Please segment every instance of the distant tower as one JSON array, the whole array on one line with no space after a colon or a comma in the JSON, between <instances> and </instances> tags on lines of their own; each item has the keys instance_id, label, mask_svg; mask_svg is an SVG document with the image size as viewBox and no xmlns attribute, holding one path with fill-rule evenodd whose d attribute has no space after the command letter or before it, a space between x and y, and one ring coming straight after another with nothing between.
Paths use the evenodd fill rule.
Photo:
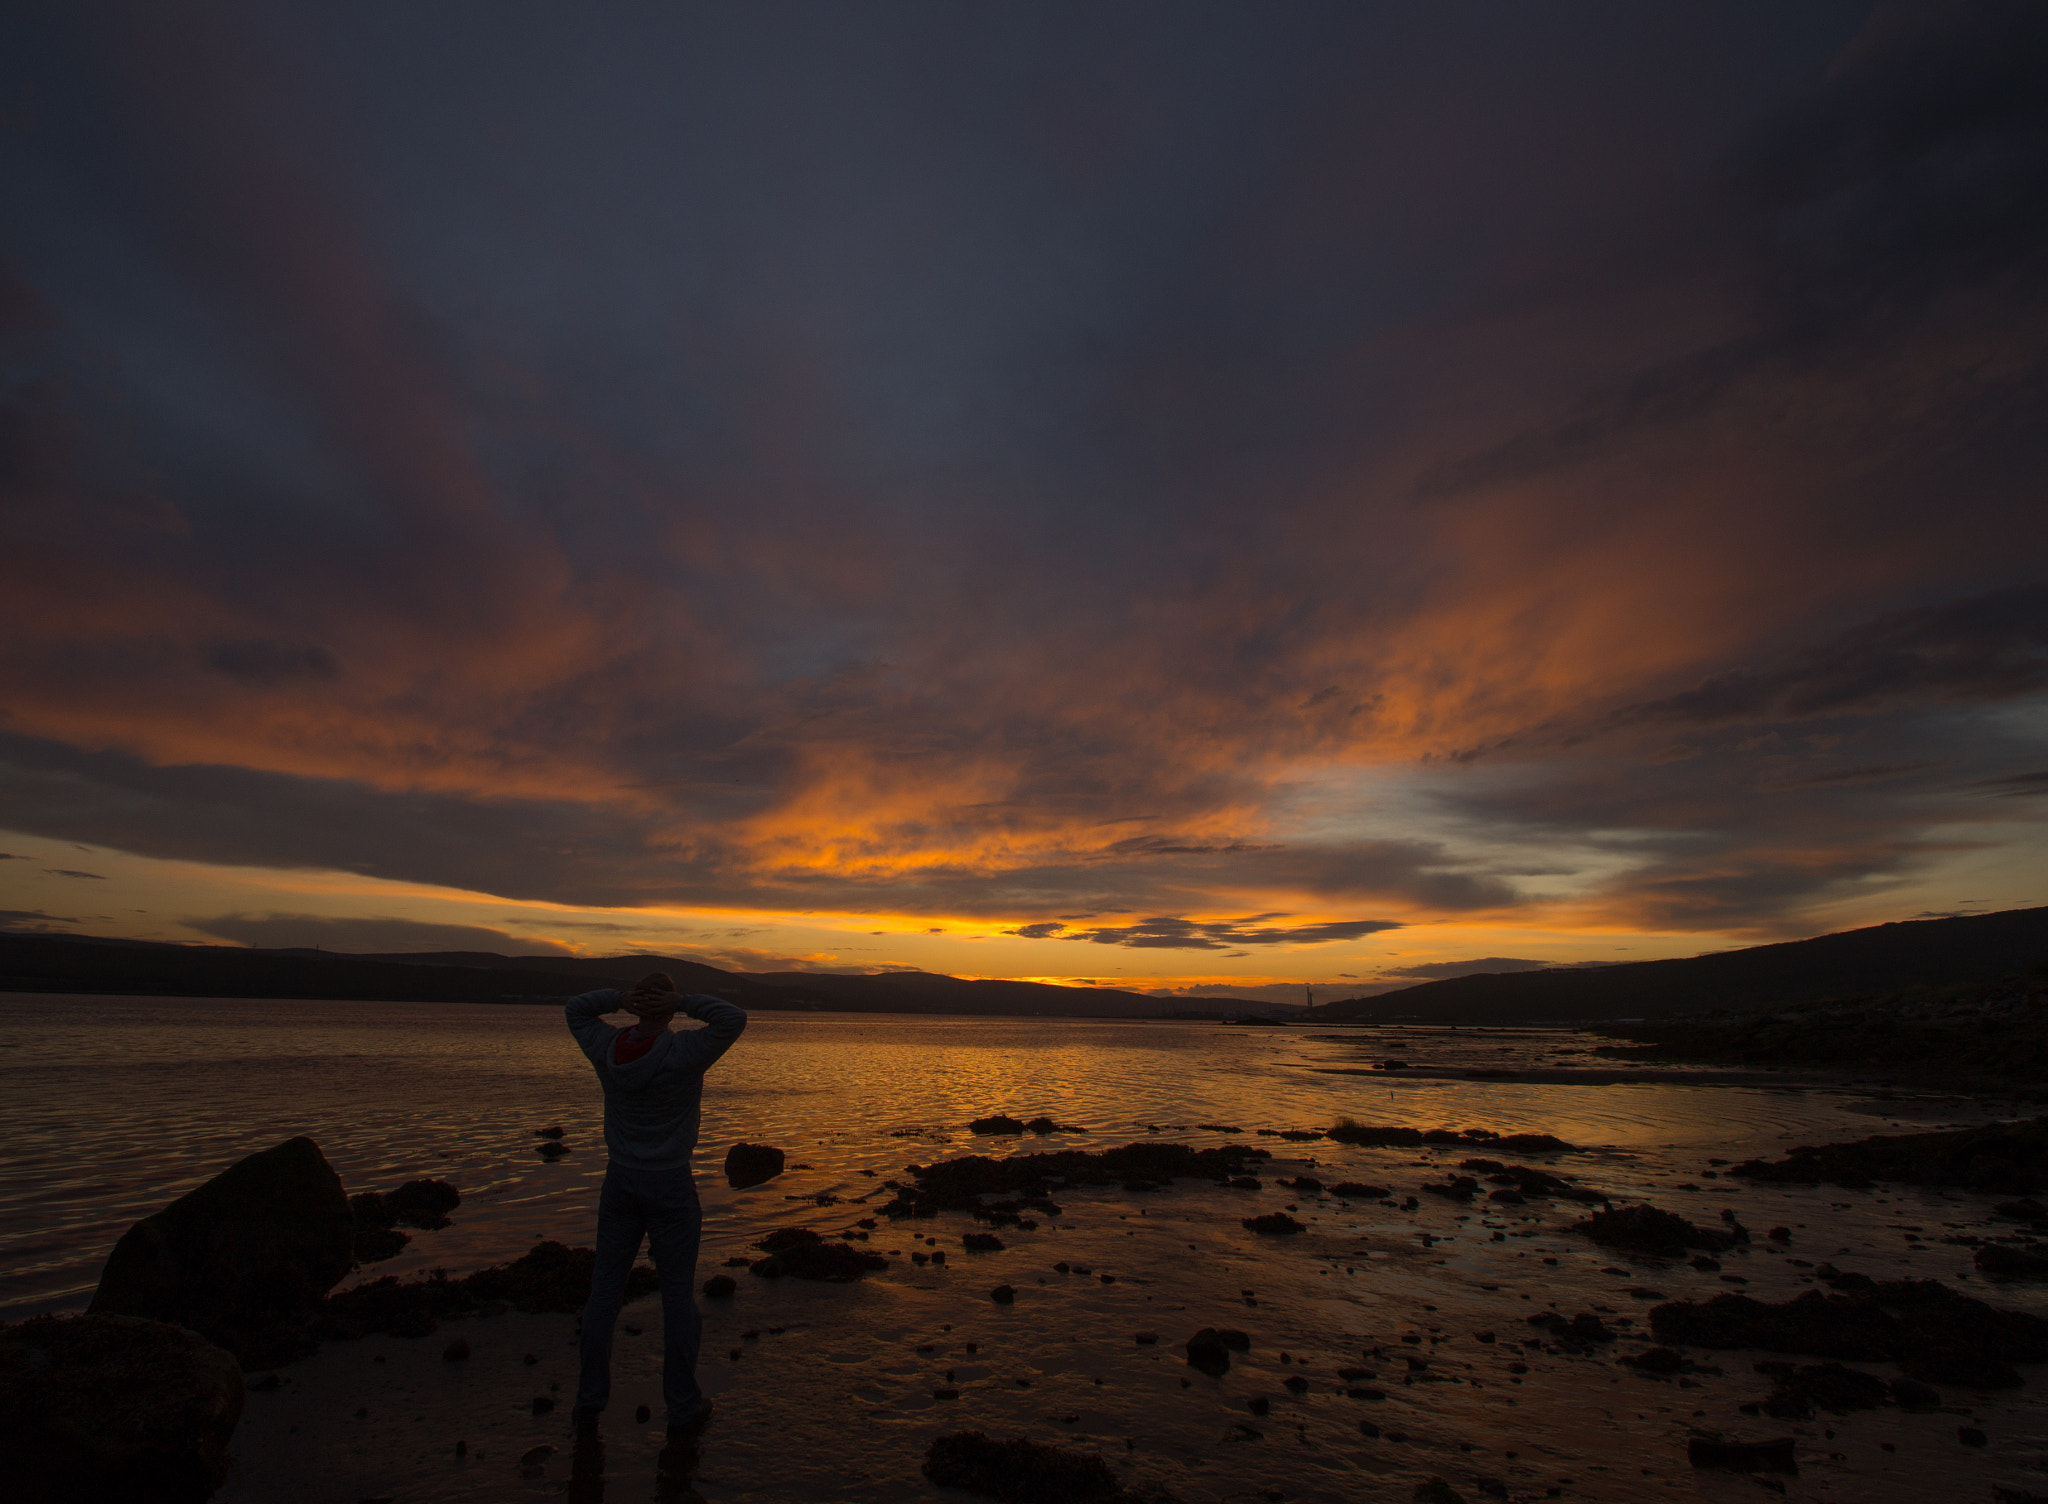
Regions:
<instances>
[{"instance_id":1,"label":"distant tower","mask_svg":"<svg viewBox=\"0 0 2048 1504\"><path fill-rule=\"evenodd\" d=\"M1313 995L1313 985L1305 983L1305 991L1308 1008L1312 1009L1315 1005Z\"/></svg>"}]
</instances>

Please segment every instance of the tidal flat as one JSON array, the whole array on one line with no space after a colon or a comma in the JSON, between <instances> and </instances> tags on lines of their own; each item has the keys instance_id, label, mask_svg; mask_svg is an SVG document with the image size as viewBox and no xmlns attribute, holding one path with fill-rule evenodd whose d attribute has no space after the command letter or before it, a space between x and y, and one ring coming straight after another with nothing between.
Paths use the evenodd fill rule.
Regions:
<instances>
[{"instance_id":1,"label":"tidal flat","mask_svg":"<svg viewBox=\"0 0 2048 1504\"><path fill-rule=\"evenodd\" d=\"M703 1376L720 1412L694 1453L665 1452L659 1418L660 1301L628 1305L600 1445L577 1448L569 1433L575 1317L513 1313L445 1321L430 1335L337 1341L253 1381L222 1500L782 1499L953 1499L919 1471L934 1439L968 1429L1101 1456L1121 1479L1189 1501L1406 1499L1436 1478L1467 1499L1705 1499L1984 1500L2048 1493L2048 1365L2019 1364L2020 1387L1935 1384L1936 1402L1797 1417L1764 1413L1784 1379L1757 1363L1821 1364L1820 1357L1684 1346L1680 1366L1620 1363L1658 1347L1649 1312L1734 1292L1773 1304L1829 1286L1823 1267L1876 1280L1929 1279L2000 1308L2048 1315L2048 1285L1985 1278L1967 1240L2019 1235L1994 1191L1760 1183L1729 1177L1736 1162L1881 1133L1979 1125L2034 1109L1831 1076L1617 1068L1590 1035L1537 1029L1242 1029L1195 1023L762 1014L709 1080L699 1169L707 1226L698 1278L732 1274L733 1295L706 1301ZM119 1231L246 1153L299 1132L316 1138L352 1192L435 1175L462 1189L454 1220L345 1282L500 1264L544 1239L589 1244L603 1159L596 1088L552 1008L12 998L0 1000L0 1114L11 1161L0 1203L6 1317L81 1308ZM898 1218L916 1166L1135 1144L1265 1150L1232 1187L1201 1177L1059 1187L1057 1207L996 1226L957 1203ZM1712 1255L1625 1254L1568 1230L1598 1205L1538 1194L1496 1201L1484 1158L1750 1236ZM882 1256L886 1266L849 1285L755 1276L756 1243L781 1228L806 1227ZM1313 1136L1343 1119L1398 1127L1554 1135L1572 1151L1502 1154L1478 1142L1364 1145ZM1694 1468L1693 1441L1791 1441L1795 1474ZM786 1149L784 1174L740 1191L716 1173L726 1145L742 1140ZM1225 1369L1189 1363L1186 1341L1204 1328L1244 1332ZM1072 1133L976 1135L967 1124L995 1114L1049 1117ZM130 1010L81 1057L77 1022ZM1262 1236L1246 1220L1285 1214L1303 1230ZM569 1153L542 1159L536 1130L556 1124ZM1891 1385L1894 1362L1845 1364Z\"/></svg>"}]
</instances>

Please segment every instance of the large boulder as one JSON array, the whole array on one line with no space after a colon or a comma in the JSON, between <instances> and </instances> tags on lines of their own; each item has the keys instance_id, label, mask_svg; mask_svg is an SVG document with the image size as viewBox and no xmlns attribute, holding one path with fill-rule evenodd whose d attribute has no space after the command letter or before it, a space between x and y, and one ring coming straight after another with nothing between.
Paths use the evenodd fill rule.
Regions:
<instances>
[{"instance_id":1,"label":"large boulder","mask_svg":"<svg viewBox=\"0 0 2048 1504\"><path fill-rule=\"evenodd\" d=\"M186 1326L230 1351L247 1367L269 1366L305 1355L315 1347L313 1331L323 1297L353 1266L356 1225L340 1180L312 1139L300 1136L248 1157L134 1226L115 1244L90 1307L91 1313L134 1316Z\"/></svg>"},{"instance_id":2,"label":"large boulder","mask_svg":"<svg viewBox=\"0 0 2048 1504\"><path fill-rule=\"evenodd\" d=\"M228 1444L244 1406L244 1383L235 1357L180 1326L123 1316L44 1317L0 1330L0 1475L6 1479L6 1496L18 1504L203 1504L221 1485L229 1466Z\"/></svg>"},{"instance_id":3,"label":"large boulder","mask_svg":"<svg viewBox=\"0 0 2048 1504\"><path fill-rule=\"evenodd\" d=\"M737 1142L729 1150L722 1166L730 1186L738 1190L761 1184L781 1174L785 1167L785 1155L782 1149L772 1146Z\"/></svg>"}]
</instances>

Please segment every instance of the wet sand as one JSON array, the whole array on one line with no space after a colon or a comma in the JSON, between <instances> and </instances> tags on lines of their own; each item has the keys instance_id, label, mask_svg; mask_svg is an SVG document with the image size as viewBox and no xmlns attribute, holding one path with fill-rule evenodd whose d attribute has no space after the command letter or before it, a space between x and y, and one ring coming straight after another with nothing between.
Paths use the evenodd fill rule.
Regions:
<instances>
[{"instance_id":1,"label":"wet sand","mask_svg":"<svg viewBox=\"0 0 2048 1504\"><path fill-rule=\"evenodd\" d=\"M1791 1423L1740 1413L1772 1387L1751 1365L1771 1354L1691 1352L1723 1375L1658 1381L1613 1361L1650 1345L1646 1314L1657 1298L1704 1299L1731 1289L1777 1301L1813 1287L1808 1264L1827 1260L1879 1277L1934 1277L1985 1300L2041 1308L2035 1294L1972 1276L1969 1248L1939 1241L1955 1231L2010 1229L1986 1221L1992 1197L1892 1190L1874 1194L1688 1179L1632 1156L1594 1151L1540 1161L1614 1193L1645 1197L1707 1225L1731 1207L1759 1238L1708 1273L1671 1260L1624 1259L1561 1231L1582 1209L1536 1202L1498 1216L1425 1195L1417 1212L1292 1195L1271 1176L1371 1179L1408 1195L1473 1151L1364 1150L1263 1140L1276 1154L1259 1192L1183 1182L1163 1192L1070 1191L1037 1230L1003 1229L1004 1251L967 1255L958 1240L981 1225L958 1213L882 1225L867 1246L897 1254L888 1270L852 1287L738 1276L736 1297L707 1301L703 1378L721 1410L697 1454L661 1454L659 1300L628 1306L602 1445L577 1454L567 1420L575 1376L574 1317L511 1315L449 1323L431 1337L334 1343L251 1396L225 1501L483 1500L568 1495L573 1499L882 1500L945 1496L918 1473L926 1445L943 1432L973 1428L1098 1452L1131 1481L1163 1484L1184 1501L1407 1499L1416 1483L1442 1476L1469 1499L1755 1499L1763 1490L1753 1478L1691 1469L1685 1442L1705 1430L1747 1440L1795 1437L1800 1474L1781 1478L1791 1499L1992 1501L1994 1486L2039 1491L2048 1436L2047 1372L2015 1392L1946 1390L1935 1414L1883 1410ZM1583 1357L1537 1349L1530 1314L1600 1313L1622 1340ZM1220 1379L1189 1368L1181 1344L1200 1326L1239 1326L1253 1341ZM1242 1217L1292 1204L1310 1231L1280 1240L1246 1233ZM811 1189L852 1196L876 1187L797 1174L742 1195L776 1198ZM861 1204L808 1209L792 1201L789 1220L832 1232L863 1213ZM944 1269L908 1262L927 1236L950 1252ZM700 1278L748 1248L707 1243ZM1794 1231L1789 1249L1764 1247L1762 1230L1783 1223ZM440 1356L456 1335L472 1346L461 1363ZM999 1307L986 1292L1005 1281L1019 1294ZM1963 1446L1959 1426L1986 1433L1983 1449ZM1341 1381L1343 1367L1372 1369L1374 1379ZM545 1445L557 1450L522 1468L518 1459ZM1851 1365L1890 1379L1890 1364Z\"/></svg>"}]
</instances>

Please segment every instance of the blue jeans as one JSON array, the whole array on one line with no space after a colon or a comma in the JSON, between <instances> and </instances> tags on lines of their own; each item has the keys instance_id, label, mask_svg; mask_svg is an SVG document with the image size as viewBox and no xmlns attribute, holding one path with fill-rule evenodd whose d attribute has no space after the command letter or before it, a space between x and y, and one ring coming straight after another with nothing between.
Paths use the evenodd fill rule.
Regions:
<instances>
[{"instance_id":1,"label":"blue jeans","mask_svg":"<svg viewBox=\"0 0 2048 1504\"><path fill-rule=\"evenodd\" d=\"M665 1343L662 1387L669 1422L688 1420L704 1400L695 1375L701 1339L701 1317L694 1298L694 1276L701 1232L701 1209L690 1170L642 1170L609 1165L601 1190L592 1289L581 1320L578 1407L602 1411L610 1396L610 1364L615 1324L624 1302L627 1279L644 1237L650 1244L662 1294Z\"/></svg>"}]
</instances>

